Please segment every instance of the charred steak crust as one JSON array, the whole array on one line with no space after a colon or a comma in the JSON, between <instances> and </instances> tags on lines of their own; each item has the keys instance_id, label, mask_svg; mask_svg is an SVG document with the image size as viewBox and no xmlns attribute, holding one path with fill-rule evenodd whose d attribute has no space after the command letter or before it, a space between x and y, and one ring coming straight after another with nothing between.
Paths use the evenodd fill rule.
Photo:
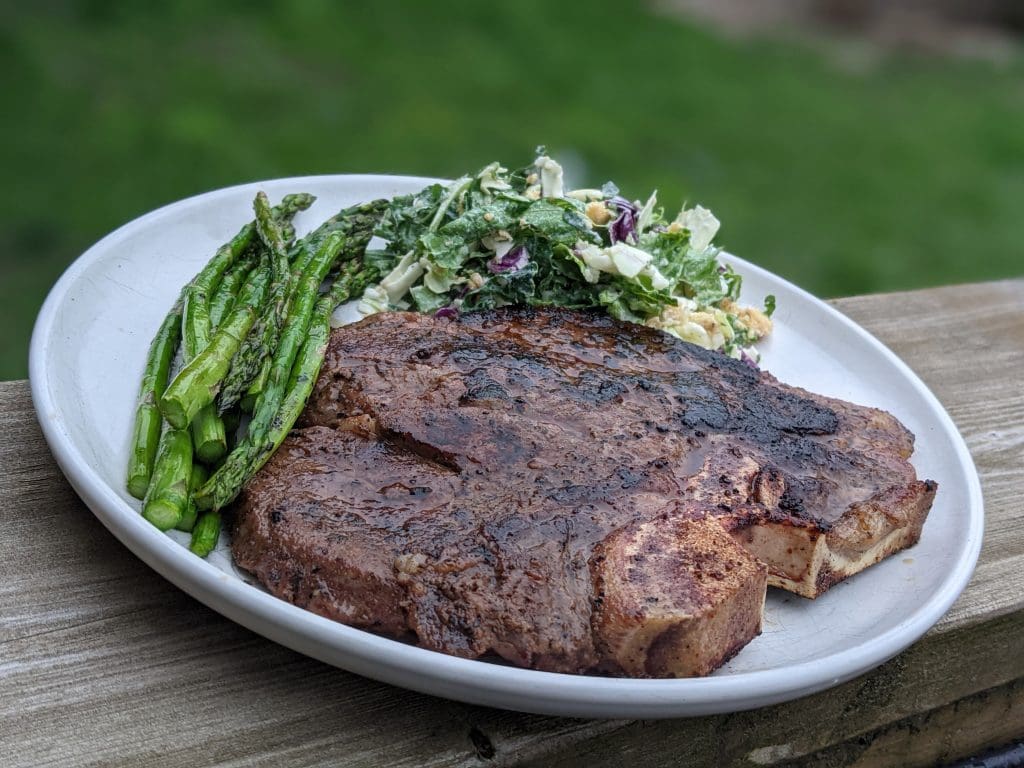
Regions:
<instances>
[{"instance_id":1,"label":"charred steak crust","mask_svg":"<svg viewBox=\"0 0 1024 768\"><path fill-rule=\"evenodd\" d=\"M506 308L447 320L411 313L378 314L333 332L322 372L298 429L245 490L236 508L234 556L276 595L342 622L396 636L409 636L425 647L473 658L493 653L523 666L573 672L600 669L619 674L659 676L706 674L759 632L765 581L811 597L894 551L915 543L935 493L935 483L919 481L909 461L914 438L892 415L781 384L770 375L662 333L595 313L553 309ZM724 585L707 575L726 570L685 567L686 557L709 543L731 567ZM624 573L646 573L643 585L661 605L646 604ZM642 549L648 570L622 559ZM684 600L687 588L706 602Z\"/></svg>"}]
</instances>

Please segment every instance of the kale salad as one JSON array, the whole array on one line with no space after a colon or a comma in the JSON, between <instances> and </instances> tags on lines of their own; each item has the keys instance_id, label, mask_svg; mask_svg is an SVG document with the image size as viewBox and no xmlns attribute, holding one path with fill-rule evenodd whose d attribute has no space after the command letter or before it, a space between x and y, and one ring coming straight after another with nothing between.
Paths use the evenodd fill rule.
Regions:
<instances>
[{"instance_id":1,"label":"kale salad","mask_svg":"<svg viewBox=\"0 0 1024 768\"><path fill-rule=\"evenodd\" d=\"M644 202L626 199L611 181L600 188L566 189L561 166L539 147L535 162L512 172L496 162L447 184L431 184L416 194L394 197L384 212L375 233L388 242L384 250L368 250L364 259L384 277L366 289L357 307L362 315L394 309L411 309L444 317L513 304L579 309L600 307L619 319L655 327L684 340L754 364L760 359L754 345L771 331L774 297L768 296L763 309L738 305L742 277L718 258L720 249L712 243L721 223L710 211L697 204L668 219L653 193Z\"/></svg>"}]
</instances>

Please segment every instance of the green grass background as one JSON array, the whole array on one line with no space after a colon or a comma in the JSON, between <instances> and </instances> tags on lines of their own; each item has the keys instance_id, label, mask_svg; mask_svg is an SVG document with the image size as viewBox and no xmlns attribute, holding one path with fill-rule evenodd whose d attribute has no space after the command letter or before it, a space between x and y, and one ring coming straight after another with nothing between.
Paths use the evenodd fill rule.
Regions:
<instances>
[{"instance_id":1,"label":"green grass background","mask_svg":"<svg viewBox=\"0 0 1024 768\"><path fill-rule=\"evenodd\" d=\"M30 325L49 287L72 260L103 234L158 205L225 185L285 175L378 171L453 176L497 158L518 166L543 142L575 171L578 185L614 179L629 196L640 197L656 186L669 208L687 200L709 206L724 223L720 240L726 247L824 296L911 288L1024 274L1024 64L1019 57L1002 66L933 58L888 57L862 73L846 72L825 53L790 43L730 41L630 2L379 2L113 3L95 2L30 3L7 9L0 24L0 67L4 106L0 129L0 307L5 320L0 336L0 380L26 376Z\"/></svg>"}]
</instances>

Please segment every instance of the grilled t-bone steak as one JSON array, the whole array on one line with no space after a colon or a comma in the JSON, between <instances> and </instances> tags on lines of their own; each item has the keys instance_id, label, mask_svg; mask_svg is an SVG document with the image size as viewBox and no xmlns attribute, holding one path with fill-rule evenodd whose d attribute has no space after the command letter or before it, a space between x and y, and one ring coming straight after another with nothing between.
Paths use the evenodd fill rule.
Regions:
<instances>
[{"instance_id":1,"label":"grilled t-bone steak","mask_svg":"<svg viewBox=\"0 0 1024 768\"><path fill-rule=\"evenodd\" d=\"M233 548L236 560L278 596L345 623L416 641L424 647L472 658L494 654L521 665L550 670L662 677L708 674L759 632L766 582L813 598L838 581L917 541L937 485L918 479L908 461L914 438L892 415L780 384L771 375L656 331L584 311L508 308L450 320L410 313L383 313L334 331L320 378L299 428L247 487L237 506Z\"/></svg>"}]
</instances>

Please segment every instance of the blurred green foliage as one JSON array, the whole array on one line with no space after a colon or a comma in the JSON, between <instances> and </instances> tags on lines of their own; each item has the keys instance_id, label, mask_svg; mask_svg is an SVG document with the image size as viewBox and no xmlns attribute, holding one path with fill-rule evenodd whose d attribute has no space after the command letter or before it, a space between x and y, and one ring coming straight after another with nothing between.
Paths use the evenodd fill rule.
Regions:
<instances>
[{"instance_id":1,"label":"blurred green foliage","mask_svg":"<svg viewBox=\"0 0 1024 768\"><path fill-rule=\"evenodd\" d=\"M30 326L46 292L68 263L103 234L156 206L224 185L286 175L377 171L452 176L495 159L520 165L541 142L568 165L576 185L614 179L627 195L638 197L656 187L668 208L689 200L709 206L725 224L719 240L728 248L824 296L1003 277L1024 272L1024 80L1021 60L999 67L939 59L888 58L863 73L846 72L819 52L784 43L728 41L630 2L593 0L585 4L541 2L211 3L167 0L159 4L96 1L22 4L8 9L0 26L4 113L0 151L0 301L6 321L0 337L0 379L23 377Z\"/></svg>"}]
</instances>

